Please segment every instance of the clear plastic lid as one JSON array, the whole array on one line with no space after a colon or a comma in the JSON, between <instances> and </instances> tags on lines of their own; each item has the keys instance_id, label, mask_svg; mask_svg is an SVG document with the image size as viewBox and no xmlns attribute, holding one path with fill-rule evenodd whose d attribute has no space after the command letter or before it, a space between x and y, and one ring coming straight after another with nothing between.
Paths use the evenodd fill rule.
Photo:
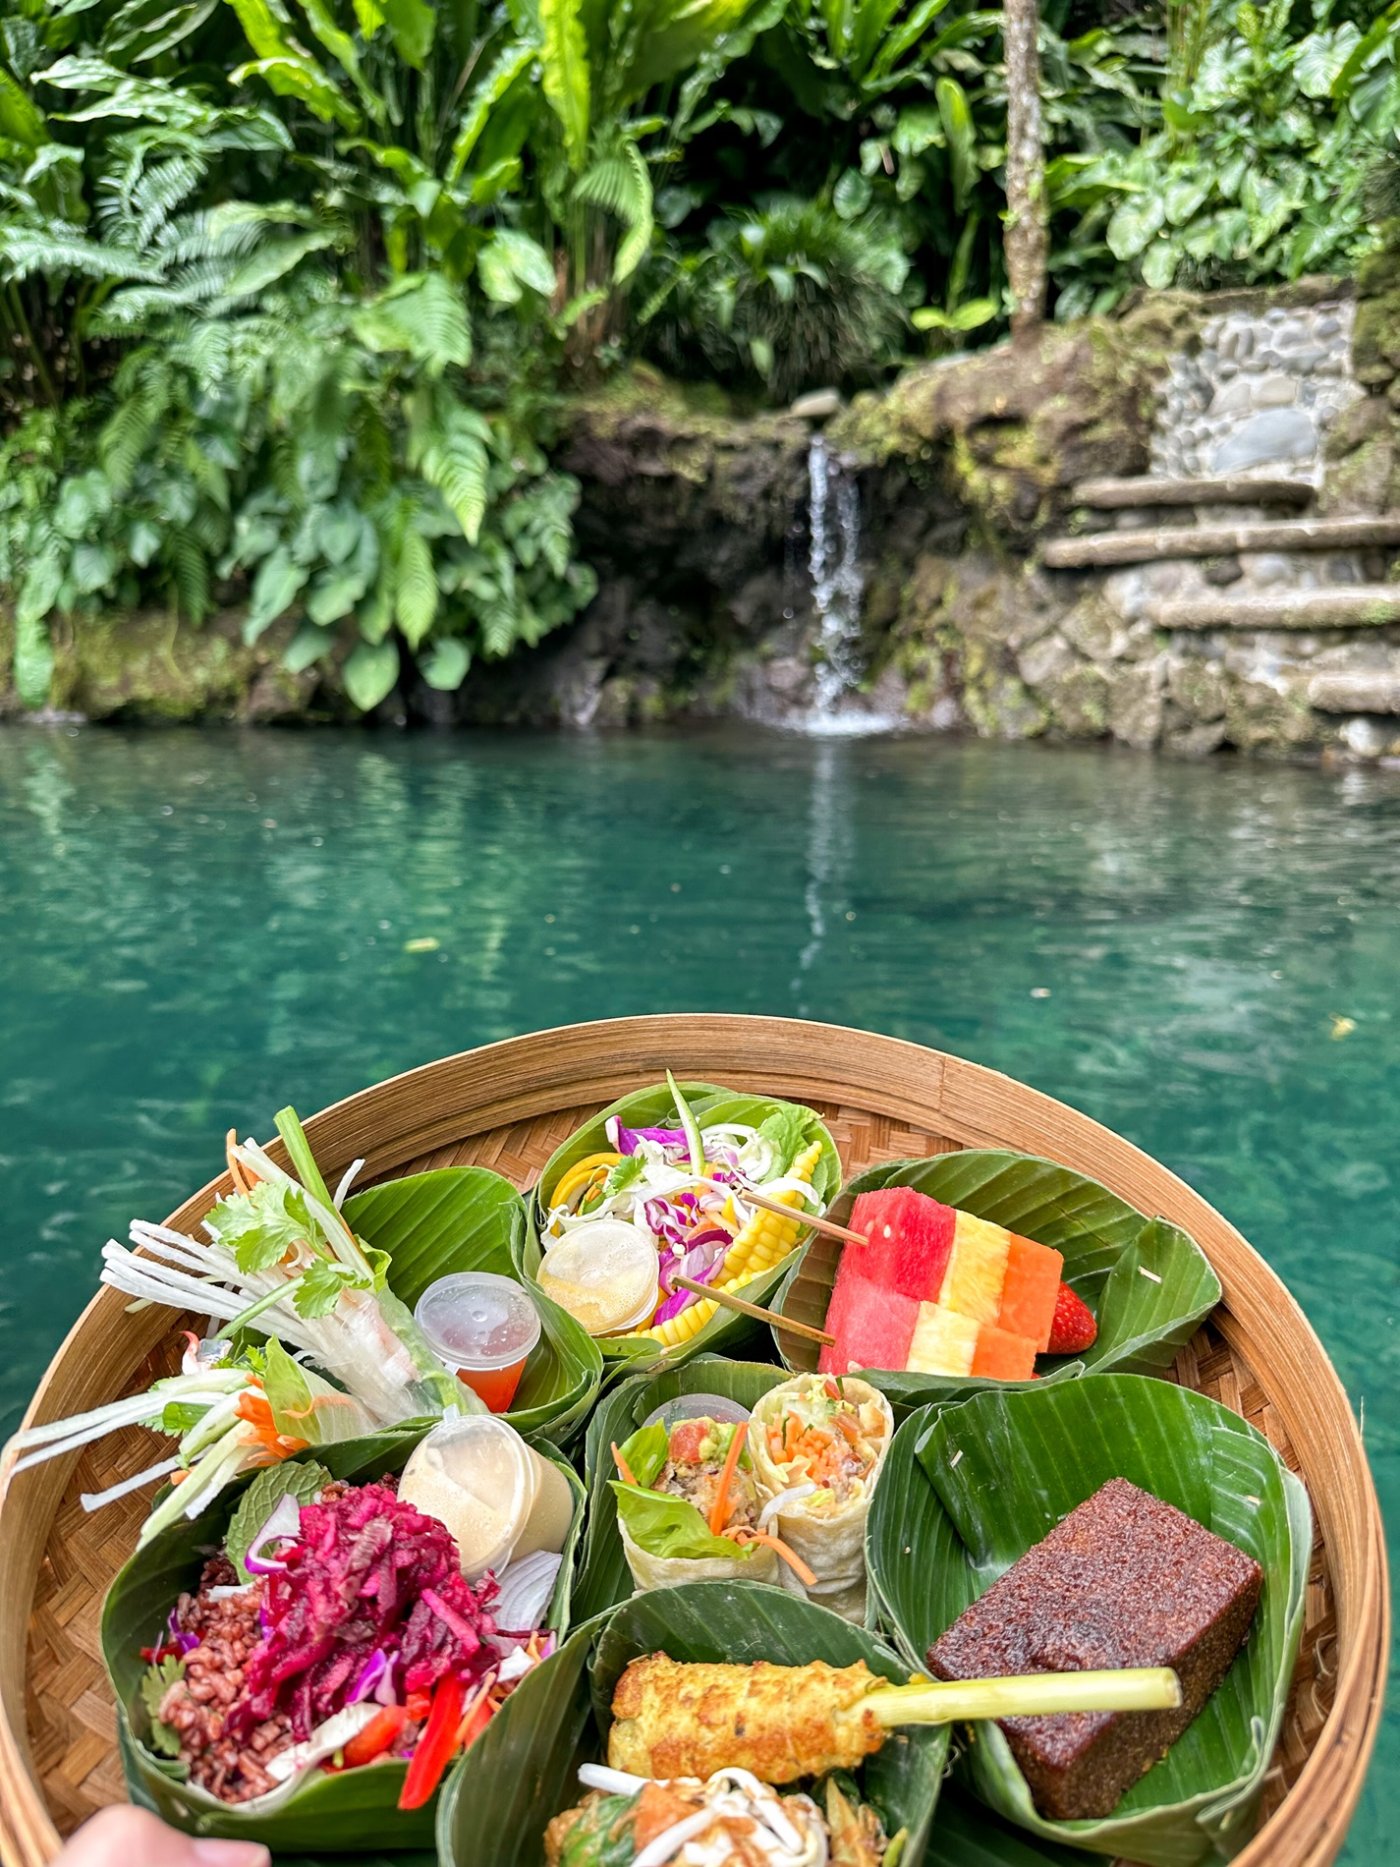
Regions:
<instances>
[{"instance_id":1,"label":"clear plastic lid","mask_svg":"<svg viewBox=\"0 0 1400 1867\"><path fill-rule=\"evenodd\" d=\"M511 1278L487 1272L461 1272L436 1280L422 1293L415 1308L415 1319L434 1351L444 1363L456 1369L491 1370L509 1366L528 1356L540 1339L540 1318L528 1291Z\"/></svg>"},{"instance_id":2,"label":"clear plastic lid","mask_svg":"<svg viewBox=\"0 0 1400 1867\"><path fill-rule=\"evenodd\" d=\"M685 1420L700 1418L710 1419L719 1424L736 1424L751 1418L749 1410L734 1400L717 1394L696 1393L677 1396L651 1412L643 1422L644 1427L660 1422L668 1429Z\"/></svg>"},{"instance_id":3,"label":"clear plastic lid","mask_svg":"<svg viewBox=\"0 0 1400 1867\"><path fill-rule=\"evenodd\" d=\"M464 1574L473 1581L488 1570L499 1572L512 1558L541 1548L562 1551L574 1509L572 1496L565 1476L533 1450L513 1427L492 1415L471 1414L443 1420L415 1448L400 1480L400 1496L445 1524L457 1542Z\"/></svg>"},{"instance_id":4,"label":"clear plastic lid","mask_svg":"<svg viewBox=\"0 0 1400 1867\"><path fill-rule=\"evenodd\" d=\"M541 1289L578 1320L592 1336L608 1335L643 1323L653 1311L657 1298L658 1259L654 1243L636 1228L621 1221L602 1220L573 1229L548 1247L537 1275Z\"/></svg>"}]
</instances>

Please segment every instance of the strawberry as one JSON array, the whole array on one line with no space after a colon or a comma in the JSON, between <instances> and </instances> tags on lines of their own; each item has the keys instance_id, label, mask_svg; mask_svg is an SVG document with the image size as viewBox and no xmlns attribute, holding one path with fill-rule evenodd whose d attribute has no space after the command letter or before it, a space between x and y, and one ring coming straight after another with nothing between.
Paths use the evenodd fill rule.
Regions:
<instances>
[{"instance_id":1,"label":"strawberry","mask_svg":"<svg viewBox=\"0 0 1400 1867\"><path fill-rule=\"evenodd\" d=\"M1092 1345L1097 1335L1097 1323L1091 1310L1068 1284L1062 1282L1059 1286L1047 1353L1058 1355L1079 1353Z\"/></svg>"}]
</instances>

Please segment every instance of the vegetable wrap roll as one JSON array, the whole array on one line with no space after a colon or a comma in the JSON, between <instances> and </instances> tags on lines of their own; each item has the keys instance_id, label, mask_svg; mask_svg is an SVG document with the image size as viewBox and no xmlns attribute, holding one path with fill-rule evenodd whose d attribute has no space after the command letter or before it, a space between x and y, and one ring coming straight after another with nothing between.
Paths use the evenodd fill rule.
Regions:
<instances>
[{"instance_id":1,"label":"vegetable wrap roll","mask_svg":"<svg viewBox=\"0 0 1400 1867\"><path fill-rule=\"evenodd\" d=\"M801 1559L815 1579L806 1583L789 1567L781 1577L784 1585L854 1622L863 1623L866 1603L865 1527L876 1483L894 1432L893 1412L886 1398L866 1381L818 1375L801 1375L772 1389L754 1407L750 1435L755 1477L766 1501L759 1523Z\"/></svg>"},{"instance_id":2,"label":"vegetable wrap roll","mask_svg":"<svg viewBox=\"0 0 1400 1867\"><path fill-rule=\"evenodd\" d=\"M613 1451L619 1477L611 1482L617 1502L621 1540L638 1592L688 1581L737 1579L777 1583L779 1562L774 1543L759 1527L762 1505L747 1444L748 1422L722 1423L703 1417L676 1422L669 1430L659 1421L641 1428Z\"/></svg>"}]
</instances>

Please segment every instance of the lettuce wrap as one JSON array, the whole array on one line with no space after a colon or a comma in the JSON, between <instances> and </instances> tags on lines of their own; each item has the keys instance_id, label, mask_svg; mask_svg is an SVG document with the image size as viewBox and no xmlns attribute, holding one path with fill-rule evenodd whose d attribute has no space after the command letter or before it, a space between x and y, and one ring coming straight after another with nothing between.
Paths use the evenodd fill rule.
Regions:
<instances>
[{"instance_id":1,"label":"lettuce wrap","mask_svg":"<svg viewBox=\"0 0 1400 1867\"><path fill-rule=\"evenodd\" d=\"M768 1543L753 1540L762 1506L746 1446L747 1423L723 1424L705 1418L681 1421L669 1429L659 1421L639 1428L614 1453L621 1477L612 1481L624 1551L638 1592L699 1580L778 1581L778 1555ZM726 1493L717 1517L715 1506L721 1488ZM717 1520L727 1535L710 1527Z\"/></svg>"},{"instance_id":2,"label":"lettuce wrap","mask_svg":"<svg viewBox=\"0 0 1400 1867\"><path fill-rule=\"evenodd\" d=\"M801 1375L770 1390L754 1405L749 1440L755 1476L767 1502L763 1523L805 1564L815 1579L805 1583L791 1567L783 1568L782 1584L854 1622L864 1622L866 1605L865 1528L874 1492L895 1429L892 1408L882 1393L860 1378Z\"/></svg>"}]
</instances>

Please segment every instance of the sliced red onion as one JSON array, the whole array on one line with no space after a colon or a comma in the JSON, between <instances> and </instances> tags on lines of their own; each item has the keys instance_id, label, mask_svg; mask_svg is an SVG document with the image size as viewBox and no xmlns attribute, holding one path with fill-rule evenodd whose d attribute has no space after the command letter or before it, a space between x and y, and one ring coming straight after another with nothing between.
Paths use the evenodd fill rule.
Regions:
<instances>
[{"instance_id":1,"label":"sliced red onion","mask_svg":"<svg viewBox=\"0 0 1400 1867\"><path fill-rule=\"evenodd\" d=\"M695 1236L681 1255L662 1260L659 1272L659 1286L666 1297L675 1294L675 1279L678 1274L698 1281L708 1281L716 1267L722 1263L732 1242L731 1234L719 1228L713 1228Z\"/></svg>"},{"instance_id":2,"label":"sliced red onion","mask_svg":"<svg viewBox=\"0 0 1400 1867\"><path fill-rule=\"evenodd\" d=\"M378 1698L379 1688L392 1670L388 1654L383 1649L375 1648L363 1665L348 1694L346 1703L350 1705L358 1704L373 1694Z\"/></svg>"},{"instance_id":3,"label":"sliced red onion","mask_svg":"<svg viewBox=\"0 0 1400 1867\"><path fill-rule=\"evenodd\" d=\"M548 1609L563 1559L561 1555L542 1550L525 1557L508 1567L499 1583L499 1593L493 1612L497 1625L515 1635L528 1635L540 1626Z\"/></svg>"},{"instance_id":4,"label":"sliced red onion","mask_svg":"<svg viewBox=\"0 0 1400 1867\"><path fill-rule=\"evenodd\" d=\"M264 1554L267 1545L273 1542L295 1541L300 1533L300 1505L290 1493L281 1498L270 1515L253 1538L243 1559L243 1567L250 1575L262 1575L284 1571L287 1566L285 1562Z\"/></svg>"},{"instance_id":5,"label":"sliced red onion","mask_svg":"<svg viewBox=\"0 0 1400 1867\"><path fill-rule=\"evenodd\" d=\"M673 1148L684 1149L688 1146L683 1129L647 1128L630 1129L621 1125L619 1119L615 1116L610 1118L605 1125L605 1131L613 1150L625 1156L636 1153L639 1140L648 1141L667 1149Z\"/></svg>"}]
</instances>

